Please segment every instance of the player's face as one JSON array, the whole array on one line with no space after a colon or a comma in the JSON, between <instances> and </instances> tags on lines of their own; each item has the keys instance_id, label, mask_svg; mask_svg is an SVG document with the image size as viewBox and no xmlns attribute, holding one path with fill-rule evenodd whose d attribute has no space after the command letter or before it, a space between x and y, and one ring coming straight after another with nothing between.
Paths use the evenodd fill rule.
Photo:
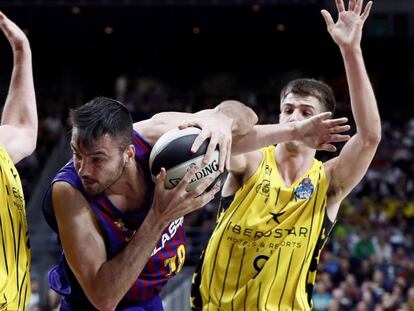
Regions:
<instances>
[{"instance_id":1,"label":"player's face","mask_svg":"<svg viewBox=\"0 0 414 311\"><path fill-rule=\"evenodd\" d=\"M289 93L284 99L281 104L281 112L279 118L279 123L285 123L305 120L321 112L321 105L319 101L316 97L312 96L303 96L293 93ZM286 142L285 144L288 149L292 151L297 151L299 147L303 145L303 143L296 141Z\"/></svg>"},{"instance_id":2,"label":"player's face","mask_svg":"<svg viewBox=\"0 0 414 311\"><path fill-rule=\"evenodd\" d=\"M311 117L321 112L321 105L319 101L316 97L312 96L302 96L293 93L289 93L284 99L281 104L280 123L284 123L296 121L300 121Z\"/></svg>"},{"instance_id":3,"label":"player's face","mask_svg":"<svg viewBox=\"0 0 414 311\"><path fill-rule=\"evenodd\" d=\"M74 165L81 180L83 186L86 192L91 195L94 195L102 192L119 180L123 173L126 163L125 152L121 152L118 141L109 135L107 133L95 141L89 146L80 145L78 141L78 133L75 127L72 132L71 147L73 154Z\"/></svg>"}]
</instances>

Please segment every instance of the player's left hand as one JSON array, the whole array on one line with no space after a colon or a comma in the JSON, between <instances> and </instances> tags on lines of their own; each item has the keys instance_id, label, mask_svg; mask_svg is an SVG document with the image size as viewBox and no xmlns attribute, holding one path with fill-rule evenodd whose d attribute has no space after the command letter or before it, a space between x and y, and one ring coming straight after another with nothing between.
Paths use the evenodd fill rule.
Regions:
<instances>
[{"instance_id":1,"label":"player's left hand","mask_svg":"<svg viewBox=\"0 0 414 311\"><path fill-rule=\"evenodd\" d=\"M196 152L205 140L209 138L210 140L206 154L203 160L205 164L209 163L214 151L218 147L220 156L219 159L219 169L222 173L226 167L229 168L232 140L232 120L224 114L216 113L208 117L194 119L179 126L180 130L190 126L197 126L202 130L194 142L191 149L192 152Z\"/></svg>"},{"instance_id":2,"label":"player's left hand","mask_svg":"<svg viewBox=\"0 0 414 311\"><path fill-rule=\"evenodd\" d=\"M12 21L3 13L0 10L0 28L8 40L13 49L13 51L19 51L26 47L26 50L29 46L29 43L27 38L24 32Z\"/></svg>"},{"instance_id":3,"label":"player's left hand","mask_svg":"<svg viewBox=\"0 0 414 311\"><path fill-rule=\"evenodd\" d=\"M296 129L296 140L302 141L307 146L314 149L327 151L331 152L335 152L337 149L332 143L344 142L350 139L350 136L342 133L350 130L350 126L347 124L348 120L346 117L331 119L332 112L323 112L312 117L301 121L294 121L294 125Z\"/></svg>"},{"instance_id":4,"label":"player's left hand","mask_svg":"<svg viewBox=\"0 0 414 311\"><path fill-rule=\"evenodd\" d=\"M345 8L344 0L335 0L338 13L338 21L335 23L331 15L328 11L324 10L321 11L326 23L328 31L336 44L342 48L348 48L359 47L362 35L362 30L365 20L368 18L373 2L369 1L366 6L362 14L361 15L364 0L349 0L348 9Z\"/></svg>"}]
</instances>

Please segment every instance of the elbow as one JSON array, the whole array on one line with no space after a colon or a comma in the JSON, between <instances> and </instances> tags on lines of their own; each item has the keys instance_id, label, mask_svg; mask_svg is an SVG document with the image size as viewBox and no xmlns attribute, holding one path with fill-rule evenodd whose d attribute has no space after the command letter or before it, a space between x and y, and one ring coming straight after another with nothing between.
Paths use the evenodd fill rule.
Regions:
<instances>
[{"instance_id":1,"label":"elbow","mask_svg":"<svg viewBox=\"0 0 414 311\"><path fill-rule=\"evenodd\" d=\"M36 148L36 141L34 141L29 143L24 146L25 147L23 151L22 152L22 159L30 156L31 155L32 155Z\"/></svg>"},{"instance_id":2,"label":"elbow","mask_svg":"<svg viewBox=\"0 0 414 311\"><path fill-rule=\"evenodd\" d=\"M372 122L371 122L369 126L365 126L362 128L358 129L357 133L360 133L363 143L366 147L370 147L370 148L378 146L382 138L381 136L381 132L382 132L380 120L376 120Z\"/></svg>"},{"instance_id":3,"label":"elbow","mask_svg":"<svg viewBox=\"0 0 414 311\"><path fill-rule=\"evenodd\" d=\"M381 135L381 133L380 132L370 136L369 139L370 143L375 145L379 145L380 142L382 138Z\"/></svg>"},{"instance_id":4,"label":"elbow","mask_svg":"<svg viewBox=\"0 0 414 311\"><path fill-rule=\"evenodd\" d=\"M251 127L254 128L252 127L258 123L258 117L256 113L249 107L248 109L249 111L249 118Z\"/></svg>"},{"instance_id":5,"label":"elbow","mask_svg":"<svg viewBox=\"0 0 414 311\"><path fill-rule=\"evenodd\" d=\"M87 294L88 298L91 303L99 310L106 311L114 311L118 303L118 301L117 301L108 295L98 295L100 294L92 295Z\"/></svg>"},{"instance_id":6,"label":"elbow","mask_svg":"<svg viewBox=\"0 0 414 311\"><path fill-rule=\"evenodd\" d=\"M84 292L92 305L99 310L107 311L111 311L115 310L115 309L123 295L119 299L114 290L108 290L108 286L104 286L103 284L97 285L98 283L93 282L93 284L89 283L90 284L82 287Z\"/></svg>"},{"instance_id":7,"label":"elbow","mask_svg":"<svg viewBox=\"0 0 414 311\"><path fill-rule=\"evenodd\" d=\"M365 135L364 140L366 146L369 147L374 147L376 148L379 144L381 140L381 131L374 131L376 132L368 133L369 134Z\"/></svg>"},{"instance_id":8,"label":"elbow","mask_svg":"<svg viewBox=\"0 0 414 311\"><path fill-rule=\"evenodd\" d=\"M25 139L21 141L25 141L22 154L24 158L29 156L35 151L37 143L37 126L35 129L31 130L27 129L25 132Z\"/></svg>"},{"instance_id":9,"label":"elbow","mask_svg":"<svg viewBox=\"0 0 414 311\"><path fill-rule=\"evenodd\" d=\"M32 142L28 144L27 149L27 155L25 156L29 156L35 151L37 143L36 142L36 138L38 137L35 137Z\"/></svg>"},{"instance_id":10,"label":"elbow","mask_svg":"<svg viewBox=\"0 0 414 311\"><path fill-rule=\"evenodd\" d=\"M258 117L256 113L249 107L245 108L243 117L241 119L240 124L241 124L235 132L236 137L237 136L241 136L245 135L250 132L257 123L258 121Z\"/></svg>"},{"instance_id":11,"label":"elbow","mask_svg":"<svg viewBox=\"0 0 414 311\"><path fill-rule=\"evenodd\" d=\"M374 126L373 125L373 130L369 132L367 139L369 143L373 145L378 146L382 138L381 134L382 130L380 121L378 120Z\"/></svg>"}]
</instances>

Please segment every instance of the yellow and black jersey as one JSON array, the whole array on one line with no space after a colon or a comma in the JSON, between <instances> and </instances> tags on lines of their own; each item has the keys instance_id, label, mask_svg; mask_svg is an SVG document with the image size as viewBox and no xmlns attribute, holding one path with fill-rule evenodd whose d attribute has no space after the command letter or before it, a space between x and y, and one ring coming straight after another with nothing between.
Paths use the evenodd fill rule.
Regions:
<instances>
[{"instance_id":1,"label":"yellow and black jersey","mask_svg":"<svg viewBox=\"0 0 414 311\"><path fill-rule=\"evenodd\" d=\"M192 308L212 311L221 310L281 310L311 310L311 296L320 252L333 225L326 216L327 184L323 163L315 159L311 168L299 179L287 188L279 175L275 159L275 146L262 148L263 158L257 170L236 193L233 199L223 198L217 225L203 254L200 265L194 275L191 302Z\"/></svg>"},{"instance_id":2,"label":"yellow and black jersey","mask_svg":"<svg viewBox=\"0 0 414 311\"><path fill-rule=\"evenodd\" d=\"M0 148L0 220L0 310L25 310L28 304L30 296L30 278L29 274L30 266L30 253L27 222L25 208L25 204L21 182L17 171L12 161L6 151L2 148Z\"/></svg>"}]
</instances>

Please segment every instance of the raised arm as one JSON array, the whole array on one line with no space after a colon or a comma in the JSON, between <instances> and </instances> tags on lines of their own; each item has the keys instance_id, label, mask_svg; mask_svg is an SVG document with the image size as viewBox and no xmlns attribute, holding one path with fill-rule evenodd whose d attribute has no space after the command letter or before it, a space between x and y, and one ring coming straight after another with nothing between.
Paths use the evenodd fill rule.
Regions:
<instances>
[{"instance_id":1,"label":"raised arm","mask_svg":"<svg viewBox=\"0 0 414 311\"><path fill-rule=\"evenodd\" d=\"M213 109L202 110L196 113L164 112L155 115L150 119L143 121L134 124L134 129L138 131L150 144L154 144L159 137L170 129L178 127L195 126L201 127L202 131L194 143L192 150L196 151L205 139L210 138L210 142L205 159L206 164L217 146L218 146L220 151L220 161L219 166L221 171L224 171L225 164L228 167L232 142L232 137L248 133L257 122L257 116L252 109L237 101L229 100L221 103Z\"/></svg>"},{"instance_id":2,"label":"raised arm","mask_svg":"<svg viewBox=\"0 0 414 311\"><path fill-rule=\"evenodd\" d=\"M31 51L28 39L21 29L0 11L0 28L8 40L13 50L14 63L12 75L8 94L2 115L0 130L0 146L6 149L15 164L33 152L36 146L38 122L34 87L32 69Z\"/></svg>"},{"instance_id":3,"label":"raised arm","mask_svg":"<svg viewBox=\"0 0 414 311\"><path fill-rule=\"evenodd\" d=\"M333 39L340 49L344 63L348 82L353 116L356 124L356 134L346 143L339 156L327 162L326 167L330 181L329 192L332 205L339 202L358 184L365 174L373 158L381 138L381 122L374 93L366 70L360 45L364 23L368 17L372 4L370 0L361 14L363 7L363 0L350 0L346 10L343 0L335 0L338 11L338 19L335 24L329 13L323 9L322 14L326 22L328 31Z\"/></svg>"}]
</instances>

